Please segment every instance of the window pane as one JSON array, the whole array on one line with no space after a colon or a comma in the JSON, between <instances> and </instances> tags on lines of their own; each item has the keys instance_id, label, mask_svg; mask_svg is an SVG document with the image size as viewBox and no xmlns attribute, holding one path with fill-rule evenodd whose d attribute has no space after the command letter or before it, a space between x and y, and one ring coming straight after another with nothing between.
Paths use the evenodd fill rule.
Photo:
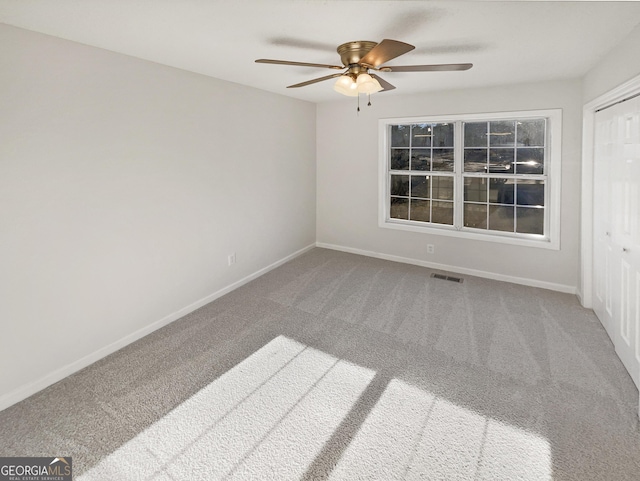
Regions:
<instances>
[{"instance_id":1,"label":"window pane","mask_svg":"<svg viewBox=\"0 0 640 481\"><path fill-rule=\"evenodd\" d=\"M430 198L429 181L429 176L411 176L411 197Z\"/></svg>"},{"instance_id":2,"label":"window pane","mask_svg":"<svg viewBox=\"0 0 640 481\"><path fill-rule=\"evenodd\" d=\"M490 123L489 129L490 145L493 146L498 146L511 147L515 146L515 121L495 121Z\"/></svg>"},{"instance_id":3,"label":"window pane","mask_svg":"<svg viewBox=\"0 0 640 481\"><path fill-rule=\"evenodd\" d=\"M481 178L464 178L464 201L481 202L487 202L487 179Z\"/></svg>"},{"instance_id":4,"label":"window pane","mask_svg":"<svg viewBox=\"0 0 640 481\"><path fill-rule=\"evenodd\" d=\"M453 147L454 143L454 124L435 124L434 128L433 147Z\"/></svg>"},{"instance_id":5,"label":"window pane","mask_svg":"<svg viewBox=\"0 0 640 481\"><path fill-rule=\"evenodd\" d=\"M542 174L544 165L544 148L518 148L517 150L516 173L521 174Z\"/></svg>"},{"instance_id":6,"label":"window pane","mask_svg":"<svg viewBox=\"0 0 640 481\"><path fill-rule=\"evenodd\" d=\"M514 161L514 149L490 149L489 156L489 172L494 173L506 173L513 174L512 166Z\"/></svg>"},{"instance_id":7,"label":"window pane","mask_svg":"<svg viewBox=\"0 0 640 481\"><path fill-rule=\"evenodd\" d=\"M544 230L544 208L539 208L517 207L517 232L520 233L543 234Z\"/></svg>"},{"instance_id":8,"label":"window pane","mask_svg":"<svg viewBox=\"0 0 640 481\"><path fill-rule=\"evenodd\" d=\"M453 172L454 168L454 149L433 149L433 162L432 171L444 171Z\"/></svg>"},{"instance_id":9,"label":"window pane","mask_svg":"<svg viewBox=\"0 0 640 481\"><path fill-rule=\"evenodd\" d=\"M395 196L409 196L409 175L391 175L390 190L390 195Z\"/></svg>"},{"instance_id":10,"label":"window pane","mask_svg":"<svg viewBox=\"0 0 640 481\"><path fill-rule=\"evenodd\" d=\"M430 124L418 124L412 126L412 147L431 147L432 133L432 128Z\"/></svg>"},{"instance_id":11,"label":"window pane","mask_svg":"<svg viewBox=\"0 0 640 481\"><path fill-rule=\"evenodd\" d=\"M391 170L409 170L409 149L392 149L391 152L390 164Z\"/></svg>"},{"instance_id":12,"label":"window pane","mask_svg":"<svg viewBox=\"0 0 640 481\"><path fill-rule=\"evenodd\" d=\"M544 181L540 180L517 180L517 205L544 206Z\"/></svg>"},{"instance_id":13,"label":"window pane","mask_svg":"<svg viewBox=\"0 0 640 481\"><path fill-rule=\"evenodd\" d=\"M490 183L489 202L501 204L514 204L514 181L509 179L490 179Z\"/></svg>"},{"instance_id":14,"label":"window pane","mask_svg":"<svg viewBox=\"0 0 640 481\"><path fill-rule=\"evenodd\" d=\"M411 170L423 170L425 171L430 170L430 159L431 153L430 149L411 149Z\"/></svg>"},{"instance_id":15,"label":"window pane","mask_svg":"<svg viewBox=\"0 0 640 481\"><path fill-rule=\"evenodd\" d=\"M432 179L432 198L434 199L453 200L453 177L433 176Z\"/></svg>"},{"instance_id":16,"label":"window pane","mask_svg":"<svg viewBox=\"0 0 640 481\"><path fill-rule=\"evenodd\" d=\"M393 125L391 128L391 147L409 147L409 143L410 125Z\"/></svg>"},{"instance_id":17,"label":"window pane","mask_svg":"<svg viewBox=\"0 0 640 481\"><path fill-rule=\"evenodd\" d=\"M487 166L487 149L464 149L464 172L486 172Z\"/></svg>"},{"instance_id":18,"label":"window pane","mask_svg":"<svg viewBox=\"0 0 640 481\"><path fill-rule=\"evenodd\" d=\"M488 122L473 122L471 123L464 123L464 147L487 147L487 132Z\"/></svg>"},{"instance_id":19,"label":"window pane","mask_svg":"<svg viewBox=\"0 0 640 481\"><path fill-rule=\"evenodd\" d=\"M489 230L514 232L514 207L490 205L489 208Z\"/></svg>"},{"instance_id":20,"label":"window pane","mask_svg":"<svg viewBox=\"0 0 640 481\"><path fill-rule=\"evenodd\" d=\"M431 222L433 223L453 225L453 202L433 201L432 204L432 213Z\"/></svg>"},{"instance_id":21,"label":"window pane","mask_svg":"<svg viewBox=\"0 0 640 481\"><path fill-rule=\"evenodd\" d=\"M411 199L410 220L426 222L430 222L430 201L426 200L419 200Z\"/></svg>"},{"instance_id":22,"label":"window pane","mask_svg":"<svg viewBox=\"0 0 640 481\"><path fill-rule=\"evenodd\" d=\"M464 205L464 226L469 227L485 229L487 228L487 205L466 203Z\"/></svg>"},{"instance_id":23,"label":"window pane","mask_svg":"<svg viewBox=\"0 0 640 481\"><path fill-rule=\"evenodd\" d=\"M404 198L400 198L390 197L390 217L400 219L408 219L408 199Z\"/></svg>"},{"instance_id":24,"label":"window pane","mask_svg":"<svg viewBox=\"0 0 640 481\"><path fill-rule=\"evenodd\" d=\"M535 120L522 120L517 123L517 132L518 146L535 146L544 147L545 143L545 119L537 119Z\"/></svg>"}]
</instances>

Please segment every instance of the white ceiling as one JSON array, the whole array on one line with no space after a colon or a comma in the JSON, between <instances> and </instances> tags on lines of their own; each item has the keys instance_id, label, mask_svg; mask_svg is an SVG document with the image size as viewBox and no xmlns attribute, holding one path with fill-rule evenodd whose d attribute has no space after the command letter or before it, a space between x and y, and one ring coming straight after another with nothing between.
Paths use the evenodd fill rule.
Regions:
<instances>
[{"instance_id":1,"label":"white ceiling","mask_svg":"<svg viewBox=\"0 0 640 481\"><path fill-rule=\"evenodd\" d=\"M335 47L347 41L395 39L416 45L415 50L388 63L398 65L471 62L475 67L465 72L386 73L381 76L396 86L396 90L380 94L385 96L435 90L467 88L582 76L640 22L640 2L587 1L583 2L459 1L260 0L0 0L0 22L36 31L167 65L313 102L346 99L332 90L332 80L297 89L287 89L286 86L336 72L328 69L274 65L254 64L256 58L267 58L329 64L341 63Z\"/></svg>"}]
</instances>

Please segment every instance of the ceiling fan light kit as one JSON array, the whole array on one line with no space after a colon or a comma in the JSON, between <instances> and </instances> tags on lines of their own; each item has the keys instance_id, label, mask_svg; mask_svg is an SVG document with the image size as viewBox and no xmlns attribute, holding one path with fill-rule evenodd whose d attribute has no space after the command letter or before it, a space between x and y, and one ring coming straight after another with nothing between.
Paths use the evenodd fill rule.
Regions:
<instances>
[{"instance_id":1,"label":"ceiling fan light kit","mask_svg":"<svg viewBox=\"0 0 640 481\"><path fill-rule=\"evenodd\" d=\"M342 66L302 62L297 62L267 59L258 59L255 63L265 63L298 66L326 68L345 71L289 86L286 88L297 88L338 77L333 87L335 91L347 96L358 97L360 93L369 95L378 92L393 90L394 86L370 71L382 72L458 71L467 70L473 66L469 63L457 64L398 66L381 66L389 61L414 49L413 45L394 40L384 39L379 43L368 41L358 41L343 43L336 49L341 58Z\"/></svg>"},{"instance_id":2,"label":"ceiling fan light kit","mask_svg":"<svg viewBox=\"0 0 640 481\"><path fill-rule=\"evenodd\" d=\"M360 73L355 79L351 74L347 74L340 76L334 85L334 90L344 95L356 97L360 94L372 94L383 90L383 88L377 80L367 73Z\"/></svg>"}]
</instances>

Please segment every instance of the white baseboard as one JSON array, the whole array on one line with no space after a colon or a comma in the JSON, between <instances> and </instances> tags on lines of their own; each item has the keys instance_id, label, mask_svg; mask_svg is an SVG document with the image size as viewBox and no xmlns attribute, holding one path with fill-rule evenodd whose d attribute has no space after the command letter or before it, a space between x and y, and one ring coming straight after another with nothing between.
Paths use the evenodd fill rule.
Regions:
<instances>
[{"instance_id":1,"label":"white baseboard","mask_svg":"<svg viewBox=\"0 0 640 481\"><path fill-rule=\"evenodd\" d=\"M249 282L314 248L316 244L312 244L255 272L189 305L98 350L80 359L55 370L35 381L27 383L8 393L0 396L0 412L16 403L21 401L34 394L124 347L186 315Z\"/></svg>"},{"instance_id":2,"label":"white baseboard","mask_svg":"<svg viewBox=\"0 0 640 481\"><path fill-rule=\"evenodd\" d=\"M507 282L534 287L542 288L570 294L577 294L577 288L573 286L507 275L474 269L448 265L381 253L354 248L324 243L320 242L316 242L317 247L330 249L382 259L425 267L450 272L475 276L495 280Z\"/></svg>"},{"instance_id":3,"label":"white baseboard","mask_svg":"<svg viewBox=\"0 0 640 481\"><path fill-rule=\"evenodd\" d=\"M592 305L588 305L586 296L583 296L583 294L579 286L576 290L576 295L581 305L585 308L592 309Z\"/></svg>"}]
</instances>

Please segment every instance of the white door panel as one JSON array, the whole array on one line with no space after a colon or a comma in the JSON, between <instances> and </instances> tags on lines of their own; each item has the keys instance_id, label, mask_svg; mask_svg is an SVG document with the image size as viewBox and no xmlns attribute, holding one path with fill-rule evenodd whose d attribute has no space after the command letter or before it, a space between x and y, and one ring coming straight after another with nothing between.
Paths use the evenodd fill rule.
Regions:
<instances>
[{"instance_id":1,"label":"white door panel","mask_svg":"<svg viewBox=\"0 0 640 481\"><path fill-rule=\"evenodd\" d=\"M640 365L640 272L636 272L636 278L635 301L635 331L636 335L635 344L635 352L636 362Z\"/></svg>"},{"instance_id":2,"label":"white door panel","mask_svg":"<svg viewBox=\"0 0 640 481\"><path fill-rule=\"evenodd\" d=\"M640 386L640 97L616 105L596 114L596 127L594 177L594 309L615 345L616 351L636 384Z\"/></svg>"},{"instance_id":3,"label":"white door panel","mask_svg":"<svg viewBox=\"0 0 640 481\"><path fill-rule=\"evenodd\" d=\"M608 119L602 119L596 123L596 137L594 171L594 187L594 231L593 235L594 241L594 284L595 288L594 305L594 310L613 341L615 335L615 327L612 320L611 282L611 271L610 214L610 193L609 170L608 165L612 156L612 121Z\"/></svg>"}]
</instances>

